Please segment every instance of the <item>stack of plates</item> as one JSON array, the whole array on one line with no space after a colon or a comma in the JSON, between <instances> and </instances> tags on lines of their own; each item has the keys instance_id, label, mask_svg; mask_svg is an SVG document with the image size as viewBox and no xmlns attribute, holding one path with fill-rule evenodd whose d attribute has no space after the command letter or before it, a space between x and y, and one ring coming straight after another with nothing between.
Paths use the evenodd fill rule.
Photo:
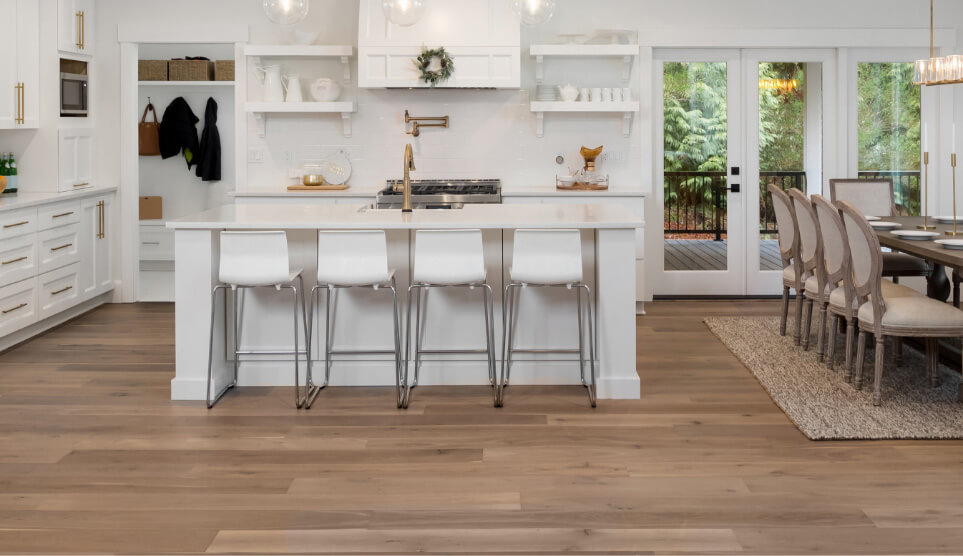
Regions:
<instances>
[{"instance_id":1,"label":"stack of plates","mask_svg":"<svg viewBox=\"0 0 963 556\"><path fill-rule=\"evenodd\" d=\"M933 219L941 223L945 223L952 224L955 219L957 223L963 222L963 215L959 215L955 217L950 215L945 216L934 216Z\"/></svg>"},{"instance_id":2,"label":"stack of plates","mask_svg":"<svg viewBox=\"0 0 963 556\"><path fill-rule=\"evenodd\" d=\"M558 91L557 87L550 85L538 85L536 88L536 101L545 102L553 102L558 100Z\"/></svg>"}]
</instances>

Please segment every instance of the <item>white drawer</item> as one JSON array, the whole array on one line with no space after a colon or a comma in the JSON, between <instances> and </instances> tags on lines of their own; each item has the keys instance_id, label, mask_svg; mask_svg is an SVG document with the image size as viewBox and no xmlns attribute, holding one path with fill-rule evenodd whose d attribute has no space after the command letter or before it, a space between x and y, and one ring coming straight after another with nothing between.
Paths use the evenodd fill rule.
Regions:
<instances>
[{"instance_id":1,"label":"white drawer","mask_svg":"<svg viewBox=\"0 0 963 556\"><path fill-rule=\"evenodd\" d=\"M38 210L38 230L46 230L80 222L80 214L81 206L79 201L71 201L41 206Z\"/></svg>"},{"instance_id":2,"label":"white drawer","mask_svg":"<svg viewBox=\"0 0 963 556\"><path fill-rule=\"evenodd\" d=\"M79 242L80 224L73 224L68 226L55 228L37 233L39 272L44 273L79 261Z\"/></svg>"},{"instance_id":3,"label":"white drawer","mask_svg":"<svg viewBox=\"0 0 963 556\"><path fill-rule=\"evenodd\" d=\"M153 226L142 226L140 233L140 260L145 261L170 261L174 260L174 237L173 230L169 230Z\"/></svg>"},{"instance_id":4,"label":"white drawer","mask_svg":"<svg viewBox=\"0 0 963 556\"><path fill-rule=\"evenodd\" d=\"M38 294L39 320L42 320L61 312L75 305L79 302L80 289L79 284L79 263L42 274L38 278L38 285L37 290Z\"/></svg>"},{"instance_id":5,"label":"white drawer","mask_svg":"<svg viewBox=\"0 0 963 556\"><path fill-rule=\"evenodd\" d=\"M33 208L0 213L0 239L15 237L34 233L37 229L37 222L38 214L37 209Z\"/></svg>"},{"instance_id":6,"label":"white drawer","mask_svg":"<svg viewBox=\"0 0 963 556\"><path fill-rule=\"evenodd\" d=\"M37 275L39 271L37 240L36 233L7 239L0 240L0 287L8 285Z\"/></svg>"},{"instance_id":7,"label":"white drawer","mask_svg":"<svg viewBox=\"0 0 963 556\"><path fill-rule=\"evenodd\" d=\"M4 336L30 325L38 321L37 277L32 278L18 282L0 289L0 336Z\"/></svg>"}]
</instances>

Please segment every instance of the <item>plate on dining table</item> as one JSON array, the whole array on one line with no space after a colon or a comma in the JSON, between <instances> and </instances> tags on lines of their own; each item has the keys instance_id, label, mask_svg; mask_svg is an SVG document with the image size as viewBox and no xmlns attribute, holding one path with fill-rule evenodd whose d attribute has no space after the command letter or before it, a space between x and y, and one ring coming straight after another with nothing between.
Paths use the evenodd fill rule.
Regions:
<instances>
[{"instance_id":1,"label":"plate on dining table","mask_svg":"<svg viewBox=\"0 0 963 556\"><path fill-rule=\"evenodd\" d=\"M939 239L934 242L941 245L946 249L955 250L963 250L963 239Z\"/></svg>"},{"instance_id":2,"label":"plate on dining table","mask_svg":"<svg viewBox=\"0 0 963 556\"><path fill-rule=\"evenodd\" d=\"M918 241L928 241L940 236L940 234L936 232L917 230L898 230L892 232L893 235L902 239Z\"/></svg>"},{"instance_id":3,"label":"plate on dining table","mask_svg":"<svg viewBox=\"0 0 963 556\"><path fill-rule=\"evenodd\" d=\"M874 230L883 231L888 231L897 229L903 227L899 223L887 221L875 220L877 221L870 221L869 223Z\"/></svg>"},{"instance_id":4,"label":"plate on dining table","mask_svg":"<svg viewBox=\"0 0 963 556\"><path fill-rule=\"evenodd\" d=\"M934 216L933 219L938 222L943 223L953 223L955 219L955 221L959 223L963 223L963 215L953 217L955 216Z\"/></svg>"},{"instance_id":5,"label":"plate on dining table","mask_svg":"<svg viewBox=\"0 0 963 556\"><path fill-rule=\"evenodd\" d=\"M866 220L870 222L880 221L880 217L876 216L865 216Z\"/></svg>"}]
</instances>

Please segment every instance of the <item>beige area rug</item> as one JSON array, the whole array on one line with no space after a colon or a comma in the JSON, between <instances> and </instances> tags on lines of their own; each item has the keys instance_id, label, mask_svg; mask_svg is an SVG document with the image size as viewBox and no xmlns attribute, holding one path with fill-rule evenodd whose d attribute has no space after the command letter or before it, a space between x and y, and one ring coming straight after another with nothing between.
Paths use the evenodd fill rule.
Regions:
<instances>
[{"instance_id":1,"label":"beige area rug","mask_svg":"<svg viewBox=\"0 0 963 556\"><path fill-rule=\"evenodd\" d=\"M876 407L872 405L874 348L867 349L863 388L860 392L845 381L842 361L845 339L841 334L837 339L837 366L832 372L816 360L815 333L808 353L793 344L791 332L784 337L779 336L779 317L711 317L704 320L708 327L751 371L776 403L808 438L815 440L874 439L963 439L963 405L957 399L961 373L940 365L941 387L931 389L925 375L925 363L922 354L910 348L904 348L904 363L898 369L892 357L887 357L883 375L882 406Z\"/></svg>"}]
</instances>

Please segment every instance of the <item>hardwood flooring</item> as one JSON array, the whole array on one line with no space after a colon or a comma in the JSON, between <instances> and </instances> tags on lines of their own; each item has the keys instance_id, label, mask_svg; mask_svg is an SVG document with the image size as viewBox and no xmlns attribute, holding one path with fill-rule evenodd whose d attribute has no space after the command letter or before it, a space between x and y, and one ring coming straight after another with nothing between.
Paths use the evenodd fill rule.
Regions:
<instances>
[{"instance_id":1,"label":"hardwood flooring","mask_svg":"<svg viewBox=\"0 0 963 556\"><path fill-rule=\"evenodd\" d=\"M280 553L705 553L802 554L959 553L963 548L963 442L811 442L799 433L748 372L700 322L708 314L775 314L777 302L681 301L649 304L649 314L638 319L638 361L643 387L643 401L603 401L592 411L582 389L574 387L512 387L503 410L493 410L486 388L420 388L407 413L394 409L391 389L345 388L324 391L312 411L294 411L289 389L246 389L230 394L211 412L200 403L176 403L168 400L174 362L172 305L108 305L0 356L0 553Z\"/></svg>"}]
</instances>

